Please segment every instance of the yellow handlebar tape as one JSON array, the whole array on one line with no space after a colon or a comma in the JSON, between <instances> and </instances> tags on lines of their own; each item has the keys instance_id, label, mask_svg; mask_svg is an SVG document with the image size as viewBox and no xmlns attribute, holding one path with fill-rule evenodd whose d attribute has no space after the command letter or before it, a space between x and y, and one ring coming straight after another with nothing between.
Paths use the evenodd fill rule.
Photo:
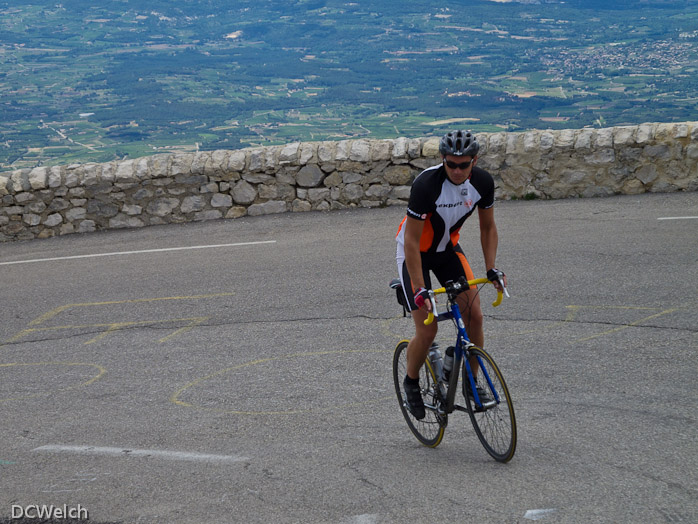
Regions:
<instances>
[{"instance_id":1,"label":"yellow handlebar tape","mask_svg":"<svg viewBox=\"0 0 698 524\"><path fill-rule=\"evenodd\" d=\"M480 279L469 280L468 282L469 286L478 285L480 284L493 283L486 278L478 278ZM493 307L497 307L501 304L503 297L502 291L497 290L497 298L492 304ZM432 324L436 316L430 311L428 314L428 318L424 321L424 325L428 325ZM443 287L433 290L434 295L442 294L446 292L445 288Z\"/></svg>"}]
</instances>

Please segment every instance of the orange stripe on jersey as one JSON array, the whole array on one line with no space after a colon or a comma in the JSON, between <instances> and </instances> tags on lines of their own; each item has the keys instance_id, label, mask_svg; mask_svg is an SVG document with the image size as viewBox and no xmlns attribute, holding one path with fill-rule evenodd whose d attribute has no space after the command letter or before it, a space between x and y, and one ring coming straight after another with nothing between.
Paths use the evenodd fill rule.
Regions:
<instances>
[{"instance_id":1,"label":"orange stripe on jersey","mask_svg":"<svg viewBox=\"0 0 698 524\"><path fill-rule=\"evenodd\" d=\"M431 246L434 241L434 230L430 219L432 214L430 212L425 222L424 228L420 240L420 252L427 252Z\"/></svg>"},{"instance_id":2,"label":"orange stripe on jersey","mask_svg":"<svg viewBox=\"0 0 698 524\"><path fill-rule=\"evenodd\" d=\"M461 262L462 265L465 271L465 273L467 280L474 280L474 274L466 258L462 252L456 251L456 253Z\"/></svg>"},{"instance_id":3,"label":"orange stripe on jersey","mask_svg":"<svg viewBox=\"0 0 698 524\"><path fill-rule=\"evenodd\" d=\"M452 246L456 246L458 244L460 235L459 234L460 229L453 231L450 236L450 239Z\"/></svg>"},{"instance_id":4,"label":"orange stripe on jersey","mask_svg":"<svg viewBox=\"0 0 698 524\"><path fill-rule=\"evenodd\" d=\"M407 221L407 216L405 216L400 224L396 234L396 238L398 237L402 229L405 225L406 219Z\"/></svg>"}]
</instances>

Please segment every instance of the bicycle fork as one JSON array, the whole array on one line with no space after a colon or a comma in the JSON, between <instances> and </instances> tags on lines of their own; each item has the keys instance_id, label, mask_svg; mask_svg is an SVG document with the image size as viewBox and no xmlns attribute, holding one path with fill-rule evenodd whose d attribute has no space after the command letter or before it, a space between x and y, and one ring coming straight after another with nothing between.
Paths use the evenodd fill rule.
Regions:
<instances>
[{"instance_id":1,"label":"bicycle fork","mask_svg":"<svg viewBox=\"0 0 698 524\"><path fill-rule=\"evenodd\" d=\"M478 362L479 372L481 372L485 378L489 389L493 395L494 400L484 405L479 397L474 376L468 359L465 360L465 366L467 370L467 376L476 406L478 410L485 409L493 406L499 404L500 400L500 397L488 373L486 368L483 364L481 357L477 354L476 358Z\"/></svg>"}]
</instances>

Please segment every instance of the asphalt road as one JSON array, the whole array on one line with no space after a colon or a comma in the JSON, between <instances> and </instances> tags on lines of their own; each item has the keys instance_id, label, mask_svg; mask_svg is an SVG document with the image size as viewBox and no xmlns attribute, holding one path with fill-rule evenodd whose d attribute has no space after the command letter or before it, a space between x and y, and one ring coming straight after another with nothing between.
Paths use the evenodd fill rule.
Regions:
<instances>
[{"instance_id":1,"label":"asphalt road","mask_svg":"<svg viewBox=\"0 0 698 524\"><path fill-rule=\"evenodd\" d=\"M435 450L420 446L403 421L392 386L392 348L413 331L386 285L394 275L394 235L404 210L397 208L325 213L290 214L82 235L0 246L0 520L36 505L86 512L92 523L315 523L470 522L655 523L698 522L698 218L698 193L552 201L500 202L495 211L500 234L499 267L507 273L512 297L495 310L485 295L486 345L501 366L514 399L519 431L517 454L508 465L497 464L484 452L465 414L452 415L444 440ZM484 270L475 217L463 227L462 243L477 274ZM438 337L446 345L453 333L445 325Z\"/></svg>"}]
</instances>

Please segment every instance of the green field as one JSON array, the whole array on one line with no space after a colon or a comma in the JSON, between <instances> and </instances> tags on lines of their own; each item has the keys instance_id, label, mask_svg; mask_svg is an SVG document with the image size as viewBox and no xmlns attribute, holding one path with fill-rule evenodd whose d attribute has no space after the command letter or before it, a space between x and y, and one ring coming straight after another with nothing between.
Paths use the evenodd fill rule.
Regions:
<instances>
[{"instance_id":1,"label":"green field","mask_svg":"<svg viewBox=\"0 0 698 524\"><path fill-rule=\"evenodd\" d=\"M370 3L314 0L260 1L150 1L146 9L126 0L109 0L95 5L83 0L44 4L0 0L0 170L141 156L166 151L187 151L363 137L379 138L439 134L455 126L484 131L619 125L655 121L698 120L698 2L685 0L646 2L551 1L536 3L473 1L459 10L408 0L389 0Z\"/></svg>"}]
</instances>

